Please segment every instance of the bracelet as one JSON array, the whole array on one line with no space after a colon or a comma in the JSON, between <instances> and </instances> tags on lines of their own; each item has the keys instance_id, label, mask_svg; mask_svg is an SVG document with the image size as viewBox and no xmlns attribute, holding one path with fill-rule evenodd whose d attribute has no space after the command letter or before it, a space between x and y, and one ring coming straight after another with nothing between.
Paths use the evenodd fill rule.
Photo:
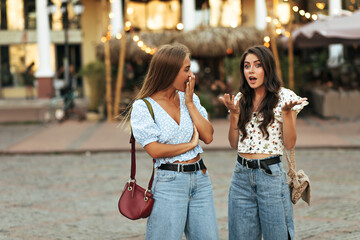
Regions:
<instances>
[{"instance_id":1,"label":"bracelet","mask_svg":"<svg viewBox=\"0 0 360 240\"><path fill-rule=\"evenodd\" d=\"M231 114L231 111L229 109L228 112L229 113ZM239 113L234 113L237 114Z\"/></svg>"}]
</instances>

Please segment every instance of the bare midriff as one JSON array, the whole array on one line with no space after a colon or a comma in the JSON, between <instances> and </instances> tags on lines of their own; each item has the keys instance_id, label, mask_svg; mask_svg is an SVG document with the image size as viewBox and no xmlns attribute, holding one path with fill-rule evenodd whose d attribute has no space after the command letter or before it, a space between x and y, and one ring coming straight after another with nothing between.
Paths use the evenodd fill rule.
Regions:
<instances>
[{"instance_id":1,"label":"bare midriff","mask_svg":"<svg viewBox=\"0 0 360 240\"><path fill-rule=\"evenodd\" d=\"M266 158L272 156L274 156L274 154L270 154L256 153L239 153L240 156L247 159L259 159Z\"/></svg>"},{"instance_id":2,"label":"bare midriff","mask_svg":"<svg viewBox=\"0 0 360 240\"><path fill-rule=\"evenodd\" d=\"M193 163L199 160L200 159L200 155L199 153L196 157L190 160L184 161L175 161L174 163L186 164Z\"/></svg>"}]
</instances>

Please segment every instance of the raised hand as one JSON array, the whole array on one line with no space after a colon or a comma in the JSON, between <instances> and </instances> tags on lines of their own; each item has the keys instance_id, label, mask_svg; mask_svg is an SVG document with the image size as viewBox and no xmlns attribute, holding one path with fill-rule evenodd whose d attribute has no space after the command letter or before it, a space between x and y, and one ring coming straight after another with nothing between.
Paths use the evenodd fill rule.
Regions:
<instances>
[{"instance_id":1,"label":"raised hand","mask_svg":"<svg viewBox=\"0 0 360 240\"><path fill-rule=\"evenodd\" d=\"M285 112L291 111L291 110L294 106L299 105L306 101L308 99L306 98L302 98L302 99L292 101L294 100L289 101L291 102L286 102L282 108L282 111Z\"/></svg>"},{"instance_id":2,"label":"raised hand","mask_svg":"<svg viewBox=\"0 0 360 240\"><path fill-rule=\"evenodd\" d=\"M238 114L240 113L239 106L239 101L238 101L235 103L234 104L235 95L231 95L227 93L223 96L219 97L219 99L228 109L231 114Z\"/></svg>"},{"instance_id":3,"label":"raised hand","mask_svg":"<svg viewBox=\"0 0 360 240\"><path fill-rule=\"evenodd\" d=\"M193 131L193 135L191 141L190 139L190 143L192 143L192 146L195 147L198 145L199 139L199 134L195 125L193 125L193 129L194 129Z\"/></svg>"},{"instance_id":4,"label":"raised hand","mask_svg":"<svg viewBox=\"0 0 360 240\"><path fill-rule=\"evenodd\" d=\"M191 75L186 83L185 90L185 104L193 103L193 96L195 84L195 76L196 75L192 74Z\"/></svg>"}]
</instances>

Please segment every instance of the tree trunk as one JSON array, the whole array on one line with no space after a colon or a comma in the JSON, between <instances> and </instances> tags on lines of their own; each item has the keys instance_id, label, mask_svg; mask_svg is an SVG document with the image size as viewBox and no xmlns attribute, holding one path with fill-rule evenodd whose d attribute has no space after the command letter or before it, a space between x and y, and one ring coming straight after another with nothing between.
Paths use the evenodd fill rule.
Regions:
<instances>
[{"instance_id":1,"label":"tree trunk","mask_svg":"<svg viewBox=\"0 0 360 240\"><path fill-rule=\"evenodd\" d=\"M293 3L292 5L292 0L289 0L290 10L290 19L288 28L289 28L288 30L290 34L288 41L288 58L289 64L288 62L289 67L288 72L289 70L288 76L289 74L289 88L292 90L294 90L294 62L293 43L292 35L293 21L293 13L292 9Z\"/></svg>"},{"instance_id":2,"label":"tree trunk","mask_svg":"<svg viewBox=\"0 0 360 240\"><path fill-rule=\"evenodd\" d=\"M121 99L122 88L123 84L124 69L126 53L126 31L124 30L125 24L127 20L127 14L125 10L123 20L124 20L123 25L123 31L121 40L121 44L119 56L118 70L116 86L115 98L114 109L114 117L118 117ZM128 1L129 0L125 0L124 3L124 9L127 9Z\"/></svg>"},{"instance_id":3,"label":"tree trunk","mask_svg":"<svg viewBox=\"0 0 360 240\"><path fill-rule=\"evenodd\" d=\"M271 43L271 48L275 59L278 76L282 79L282 75L279 58L276 42L276 36L274 32L274 26L272 22L272 20L269 24L268 22L268 30L270 35ZM274 7L273 0L267 0L266 3L266 7L268 15L269 17L270 15L273 20L274 18L273 9Z\"/></svg>"}]
</instances>

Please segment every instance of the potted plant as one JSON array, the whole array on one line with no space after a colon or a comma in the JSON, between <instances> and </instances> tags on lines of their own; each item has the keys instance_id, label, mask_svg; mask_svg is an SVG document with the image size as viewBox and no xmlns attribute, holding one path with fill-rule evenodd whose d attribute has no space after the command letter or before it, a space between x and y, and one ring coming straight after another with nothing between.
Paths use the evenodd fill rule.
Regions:
<instances>
[{"instance_id":1,"label":"potted plant","mask_svg":"<svg viewBox=\"0 0 360 240\"><path fill-rule=\"evenodd\" d=\"M101 60L96 60L91 62L86 65L80 70L79 75L85 77L90 90L89 103L89 107L87 115L87 120L97 120L101 119L101 108L103 104L104 100L105 92L105 65Z\"/></svg>"}]
</instances>

